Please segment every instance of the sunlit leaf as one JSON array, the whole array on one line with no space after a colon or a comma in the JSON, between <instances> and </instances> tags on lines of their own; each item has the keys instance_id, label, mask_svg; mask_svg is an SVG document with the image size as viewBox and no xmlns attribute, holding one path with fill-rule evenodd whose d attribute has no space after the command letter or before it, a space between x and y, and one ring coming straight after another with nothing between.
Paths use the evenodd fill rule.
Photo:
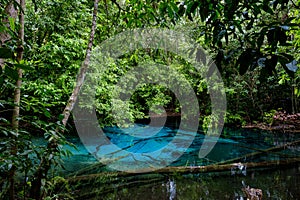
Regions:
<instances>
[{"instance_id":1,"label":"sunlit leaf","mask_svg":"<svg viewBox=\"0 0 300 200\"><path fill-rule=\"evenodd\" d=\"M9 21L10 27L12 31L15 31L15 19L12 17L7 18L9 19Z\"/></svg>"}]
</instances>

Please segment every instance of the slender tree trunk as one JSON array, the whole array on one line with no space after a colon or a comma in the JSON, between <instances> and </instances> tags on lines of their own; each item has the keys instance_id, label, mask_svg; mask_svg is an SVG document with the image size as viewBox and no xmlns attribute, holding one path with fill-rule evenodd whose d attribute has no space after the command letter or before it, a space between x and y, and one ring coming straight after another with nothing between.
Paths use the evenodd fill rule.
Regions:
<instances>
[{"instance_id":1,"label":"slender tree trunk","mask_svg":"<svg viewBox=\"0 0 300 200\"><path fill-rule=\"evenodd\" d=\"M22 69L18 69L18 79L16 82L14 94L14 107L12 117L12 127L15 132L18 132L19 127L20 105L20 101L22 78ZM24 16L25 4L25 0L15 1L19 3L22 10L19 10L19 22L20 26L19 33L18 35L20 44L17 48L17 62L21 61L23 57L23 53L24 33ZM9 173L9 181L10 185L9 194L9 199L14 200L15 198L15 179L16 167L17 166L13 165L12 166ZM17 138L14 136L13 140L15 140L14 145L11 150L11 155L16 155L18 147L16 143ZM13 5L8 6L10 12L15 13L17 12Z\"/></svg>"},{"instance_id":2,"label":"slender tree trunk","mask_svg":"<svg viewBox=\"0 0 300 200\"><path fill-rule=\"evenodd\" d=\"M71 112L73 109L77 99L79 93L85 78L86 72L90 62L90 58L93 44L96 27L96 23L98 6L99 0L95 0L94 3L94 7L92 23L92 29L91 29L89 41L88 46L86 52L86 56L84 61L81 67L80 67L78 75L76 80L76 84L65 108L63 112L63 115L64 117L62 121L64 126L66 126L68 120Z\"/></svg>"},{"instance_id":3,"label":"slender tree trunk","mask_svg":"<svg viewBox=\"0 0 300 200\"><path fill-rule=\"evenodd\" d=\"M14 95L14 103L15 107L14 107L12 119L12 127L16 130L18 129L19 125L19 121L18 119L20 115L20 101L21 93L22 77L22 73L23 75L22 69L18 69L18 81L17 79ZM19 18L20 25L19 36L20 43L17 49L17 61L18 63L23 59L23 55L24 47L23 49L24 37L24 18L25 4L25 0L20 0L20 5L22 9L22 11L20 11Z\"/></svg>"},{"instance_id":4,"label":"slender tree trunk","mask_svg":"<svg viewBox=\"0 0 300 200\"><path fill-rule=\"evenodd\" d=\"M83 83L90 60L91 52L93 44L96 27L96 21L97 17L98 7L99 0L95 0L94 3L94 7L92 20L92 24L90 36L86 52L86 56L84 61L82 65L79 70L79 73L76 80L76 86L75 86L67 104L63 112L64 117L62 121L64 126L66 126L68 119L76 101L81 87ZM41 161L37 171L36 171L34 175L35 179L32 181L32 185L30 189L30 198L32 198L38 200L42 198L41 190L42 180L47 178L46 177L48 172L51 166L51 161L45 156ZM51 152L56 149L57 145L56 141L52 140L48 145L47 148L48 152ZM58 128L57 131L61 131Z\"/></svg>"}]
</instances>

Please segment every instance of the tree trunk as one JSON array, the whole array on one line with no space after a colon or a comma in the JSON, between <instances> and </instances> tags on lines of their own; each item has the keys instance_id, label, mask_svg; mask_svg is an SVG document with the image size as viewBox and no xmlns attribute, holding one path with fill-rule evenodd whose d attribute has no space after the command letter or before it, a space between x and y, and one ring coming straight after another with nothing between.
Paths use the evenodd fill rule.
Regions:
<instances>
[{"instance_id":1,"label":"tree trunk","mask_svg":"<svg viewBox=\"0 0 300 200\"><path fill-rule=\"evenodd\" d=\"M12 124L13 131L18 132L19 127L20 105L20 100L21 90L20 90L22 82L22 69L17 69L18 73L18 80L16 81L14 95L14 107L12 117L12 121L11 126ZM19 0L14 2L19 3L22 10L19 10L19 22L20 26L19 33L18 35L20 44L17 48L17 61L18 63L22 60L23 56L24 31L24 16L25 4L25 0ZM15 180L16 166L13 164L9 172L9 179L8 177L9 185L9 199L14 200L15 198ZM6 9L10 16L15 18L16 19L18 11L17 10L14 6L12 2L10 5L8 5ZM18 147L16 142L17 138L13 136L12 140L15 140L14 144L11 148L11 154L16 156ZM3 42L10 39L10 35L5 34L4 35L1 39Z\"/></svg>"},{"instance_id":2,"label":"tree trunk","mask_svg":"<svg viewBox=\"0 0 300 200\"><path fill-rule=\"evenodd\" d=\"M98 7L99 0L95 0L94 3L94 7L92 20L92 24L88 46L86 52L86 56L84 61L82 65L79 70L79 73L76 80L76 86L75 86L67 104L63 112L64 117L62 121L63 125L66 126L68 119L76 101L81 87L84 81L86 73L90 60L91 52L93 44L96 27L96 21L97 17ZM46 177L48 172L51 166L51 161L45 156L41 161L37 171L36 171L34 175L35 179L32 181L32 185L30 191L30 198L32 198L38 200L42 198L41 190L42 180L47 178ZM53 140L48 144L47 148L48 152L52 152L57 146L57 144L55 140ZM57 131L61 131L58 128Z\"/></svg>"},{"instance_id":3,"label":"tree trunk","mask_svg":"<svg viewBox=\"0 0 300 200\"><path fill-rule=\"evenodd\" d=\"M77 99L78 95L83 84L88 66L89 66L91 53L93 44L96 27L96 23L98 6L99 0L95 0L94 5L93 17L92 22L92 28L90 34L90 36L88 46L86 52L86 56L84 61L81 67L80 67L78 75L76 80L76 84L65 108L63 112L63 115L64 117L62 121L64 126L66 126L68 120L71 112L73 109Z\"/></svg>"}]
</instances>

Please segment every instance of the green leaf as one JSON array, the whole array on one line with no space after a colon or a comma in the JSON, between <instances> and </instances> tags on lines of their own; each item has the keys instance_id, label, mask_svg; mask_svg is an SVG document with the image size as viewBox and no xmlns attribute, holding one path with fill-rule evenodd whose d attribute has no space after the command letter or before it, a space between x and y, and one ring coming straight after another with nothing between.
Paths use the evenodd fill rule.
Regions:
<instances>
[{"instance_id":1,"label":"green leaf","mask_svg":"<svg viewBox=\"0 0 300 200\"><path fill-rule=\"evenodd\" d=\"M234 24L238 29L240 33L244 34L243 28L242 27L240 21L236 20L234 20Z\"/></svg>"},{"instance_id":2,"label":"green leaf","mask_svg":"<svg viewBox=\"0 0 300 200\"><path fill-rule=\"evenodd\" d=\"M64 116L65 115L61 114L58 116L58 120L61 121L63 120Z\"/></svg>"},{"instance_id":3,"label":"green leaf","mask_svg":"<svg viewBox=\"0 0 300 200\"><path fill-rule=\"evenodd\" d=\"M6 28L5 26L1 25L0 26L0 33L1 33L5 32Z\"/></svg>"},{"instance_id":4,"label":"green leaf","mask_svg":"<svg viewBox=\"0 0 300 200\"><path fill-rule=\"evenodd\" d=\"M168 15L172 20L174 18L174 14L175 14L172 8L173 7L168 6L167 8L168 14Z\"/></svg>"},{"instance_id":5,"label":"green leaf","mask_svg":"<svg viewBox=\"0 0 300 200\"><path fill-rule=\"evenodd\" d=\"M295 86L294 91L295 95L298 97L300 97L300 90L296 87Z\"/></svg>"},{"instance_id":6,"label":"green leaf","mask_svg":"<svg viewBox=\"0 0 300 200\"><path fill-rule=\"evenodd\" d=\"M13 55L12 51L8 48L2 47L4 48L0 48L0 58L6 59L14 57L13 56Z\"/></svg>"},{"instance_id":7,"label":"green leaf","mask_svg":"<svg viewBox=\"0 0 300 200\"><path fill-rule=\"evenodd\" d=\"M297 62L295 63L293 56L290 55L285 53L280 53L282 54L279 54L278 60L286 72L290 77L294 77L295 73L294 71L298 71L297 70L298 67L296 66Z\"/></svg>"},{"instance_id":8,"label":"green leaf","mask_svg":"<svg viewBox=\"0 0 300 200\"><path fill-rule=\"evenodd\" d=\"M257 15L261 13L261 7L255 4L253 4L253 9L254 15L257 19Z\"/></svg>"},{"instance_id":9,"label":"green leaf","mask_svg":"<svg viewBox=\"0 0 300 200\"><path fill-rule=\"evenodd\" d=\"M295 17L289 17L289 18L285 20L286 25L287 24L291 22L293 20L297 18Z\"/></svg>"},{"instance_id":10,"label":"green leaf","mask_svg":"<svg viewBox=\"0 0 300 200\"><path fill-rule=\"evenodd\" d=\"M285 53L279 53L280 57L285 61L287 62L283 64L285 64L295 59L294 58L292 55Z\"/></svg>"},{"instance_id":11,"label":"green leaf","mask_svg":"<svg viewBox=\"0 0 300 200\"><path fill-rule=\"evenodd\" d=\"M49 118L51 117L51 115L49 111L47 109L43 108L43 112L46 117Z\"/></svg>"},{"instance_id":12,"label":"green leaf","mask_svg":"<svg viewBox=\"0 0 300 200\"><path fill-rule=\"evenodd\" d=\"M17 71L13 69L8 66L6 66L5 69L5 73L6 75L14 80L18 80L19 77Z\"/></svg>"},{"instance_id":13,"label":"green leaf","mask_svg":"<svg viewBox=\"0 0 300 200\"><path fill-rule=\"evenodd\" d=\"M178 9L177 5L173 2L171 1L169 4L169 5L175 13L178 13Z\"/></svg>"},{"instance_id":14,"label":"green leaf","mask_svg":"<svg viewBox=\"0 0 300 200\"><path fill-rule=\"evenodd\" d=\"M197 1L194 1L190 2L187 6L186 13L188 17L192 22L193 20L192 15L192 13L193 15L196 10L199 4L199 2ZM201 19L203 21L206 19L202 19L202 16Z\"/></svg>"},{"instance_id":15,"label":"green leaf","mask_svg":"<svg viewBox=\"0 0 300 200\"><path fill-rule=\"evenodd\" d=\"M267 3L264 3L263 8L264 11L272 15L275 13L273 11L268 5L269 2L265 2Z\"/></svg>"},{"instance_id":16,"label":"green leaf","mask_svg":"<svg viewBox=\"0 0 300 200\"><path fill-rule=\"evenodd\" d=\"M272 2L271 5L273 5L273 9L276 10L277 9L278 1L276 0Z\"/></svg>"},{"instance_id":17,"label":"green leaf","mask_svg":"<svg viewBox=\"0 0 300 200\"><path fill-rule=\"evenodd\" d=\"M22 64L15 64L16 67L24 70L32 70L33 68L31 66Z\"/></svg>"},{"instance_id":18,"label":"green leaf","mask_svg":"<svg viewBox=\"0 0 300 200\"><path fill-rule=\"evenodd\" d=\"M15 31L15 19L13 17L9 17L9 21L11 30L14 31Z\"/></svg>"}]
</instances>

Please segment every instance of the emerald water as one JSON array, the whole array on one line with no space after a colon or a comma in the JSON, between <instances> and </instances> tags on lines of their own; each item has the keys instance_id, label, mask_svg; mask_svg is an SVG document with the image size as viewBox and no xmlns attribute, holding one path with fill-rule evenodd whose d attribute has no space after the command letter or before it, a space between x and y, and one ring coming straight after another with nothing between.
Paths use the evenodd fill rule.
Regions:
<instances>
[{"instance_id":1,"label":"emerald water","mask_svg":"<svg viewBox=\"0 0 300 200\"><path fill-rule=\"evenodd\" d=\"M243 184L255 188L263 189L263 199L300 199L300 165L296 164L283 167L276 167L268 168L264 167L248 169L245 165L243 169L231 169L226 171L210 173L200 173L170 174L166 175L160 174L150 173L145 176L138 174L132 174L125 177L118 178L116 177L107 179L98 177L94 180L87 183L82 183L83 187L78 191L79 198L90 199L190 199L245 199L242 190ZM299 145L288 146L280 150L266 153L261 153L255 156L243 156L253 152L259 151L286 144L300 139L300 135L289 133L274 133L263 131L259 131L240 129L231 129L225 128L213 149L206 157L200 159L198 155L205 136L200 130L190 146L179 159L170 164L170 166L200 166L209 165L234 158L241 157L240 163L273 161L299 157L300 147ZM171 141L178 131L184 132L181 141L185 142L185 136L189 137L189 132L185 130L179 130L173 125L162 127L154 127L143 124L135 124L134 126L124 129L120 129L116 127L106 127L104 130L107 137L113 144L118 146L131 152L150 152L154 149L163 148ZM84 176L113 170L101 164L96 164L100 162L87 150L78 137L69 137L68 140L77 146L77 150L68 146L63 147L73 152L72 156L65 159L65 169L60 172L65 175L74 174L78 176ZM146 133L144 138L134 136L135 133ZM104 148L109 150L109 145ZM133 163L127 162L128 165Z\"/></svg>"}]
</instances>

